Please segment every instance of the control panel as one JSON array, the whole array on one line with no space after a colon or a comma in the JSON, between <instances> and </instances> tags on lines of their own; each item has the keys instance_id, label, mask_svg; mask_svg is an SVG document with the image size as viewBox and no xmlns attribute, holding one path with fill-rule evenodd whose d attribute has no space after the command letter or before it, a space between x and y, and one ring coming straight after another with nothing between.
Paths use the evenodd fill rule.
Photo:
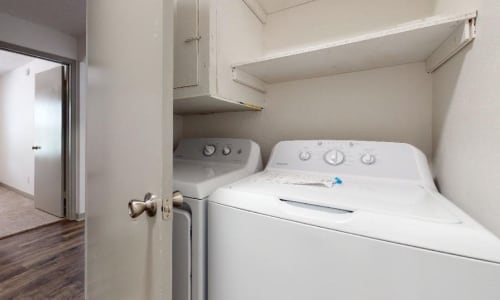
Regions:
<instances>
[{"instance_id":1,"label":"control panel","mask_svg":"<svg viewBox=\"0 0 500 300\"><path fill-rule=\"evenodd\" d=\"M273 150L266 169L284 169L327 173L335 176L348 175L393 178L411 180L424 180L432 182L429 169L425 155L415 147L408 144L383 142L327 140L319 140L317 141L286 141L278 143Z\"/></svg>"},{"instance_id":2,"label":"control panel","mask_svg":"<svg viewBox=\"0 0 500 300\"><path fill-rule=\"evenodd\" d=\"M185 139L181 140L174 153L174 159L182 159L222 162L245 163L253 152L256 152L260 158L260 149L257 144L250 140L241 139L209 138L203 138L199 139Z\"/></svg>"}]
</instances>

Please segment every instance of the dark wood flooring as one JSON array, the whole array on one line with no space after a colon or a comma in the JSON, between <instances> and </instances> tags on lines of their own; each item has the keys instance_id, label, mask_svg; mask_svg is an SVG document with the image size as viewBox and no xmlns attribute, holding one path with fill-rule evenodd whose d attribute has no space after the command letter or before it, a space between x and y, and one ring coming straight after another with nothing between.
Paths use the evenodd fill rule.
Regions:
<instances>
[{"instance_id":1,"label":"dark wood flooring","mask_svg":"<svg viewBox=\"0 0 500 300\"><path fill-rule=\"evenodd\" d=\"M0 240L0 299L84 299L84 222L63 221L5 238Z\"/></svg>"}]
</instances>

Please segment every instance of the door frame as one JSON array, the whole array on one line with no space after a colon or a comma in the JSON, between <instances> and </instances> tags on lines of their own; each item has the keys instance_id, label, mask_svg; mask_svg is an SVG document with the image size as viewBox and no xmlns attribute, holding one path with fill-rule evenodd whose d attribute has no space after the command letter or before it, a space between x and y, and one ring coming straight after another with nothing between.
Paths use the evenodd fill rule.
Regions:
<instances>
[{"instance_id":1,"label":"door frame","mask_svg":"<svg viewBox=\"0 0 500 300\"><path fill-rule=\"evenodd\" d=\"M0 50L2 50L25 55L58 63L67 67L67 95L63 102L63 150L63 162L64 168L62 177L64 209L66 219L75 220L82 218L77 212L77 199L83 201L86 199L78 199L80 187L79 184L79 173L78 171L80 163L80 132L79 123L80 125L79 114L80 108L78 99L79 85L77 84L79 80L79 75L78 65L76 60L53 54L9 43L0 40Z\"/></svg>"}]
</instances>

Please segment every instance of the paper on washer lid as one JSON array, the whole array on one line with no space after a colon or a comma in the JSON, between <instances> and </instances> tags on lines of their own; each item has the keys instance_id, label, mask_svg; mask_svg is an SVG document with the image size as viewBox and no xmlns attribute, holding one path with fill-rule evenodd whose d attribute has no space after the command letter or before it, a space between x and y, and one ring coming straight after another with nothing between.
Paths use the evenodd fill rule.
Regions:
<instances>
[{"instance_id":1,"label":"paper on washer lid","mask_svg":"<svg viewBox=\"0 0 500 300\"><path fill-rule=\"evenodd\" d=\"M332 188L335 184L335 180L332 176L328 176L313 174L301 174L265 171L258 177L258 181L266 183L283 184L310 186L314 186L328 188Z\"/></svg>"}]
</instances>

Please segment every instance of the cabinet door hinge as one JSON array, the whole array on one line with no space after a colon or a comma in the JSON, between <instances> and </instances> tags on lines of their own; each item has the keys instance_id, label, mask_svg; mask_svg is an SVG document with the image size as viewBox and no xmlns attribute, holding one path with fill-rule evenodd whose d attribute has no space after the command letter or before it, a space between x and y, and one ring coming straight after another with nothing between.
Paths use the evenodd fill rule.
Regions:
<instances>
[{"instance_id":1,"label":"cabinet door hinge","mask_svg":"<svg viewBox=\"0 0 500 300\"><path fill-rule=\"evenodd\" d=\"M195 37L191 37L187 39L183 42L188 43L195 41L197 41L201 40L202 37L200 36L193 36Z\"/></svg>"}]
</instances>

